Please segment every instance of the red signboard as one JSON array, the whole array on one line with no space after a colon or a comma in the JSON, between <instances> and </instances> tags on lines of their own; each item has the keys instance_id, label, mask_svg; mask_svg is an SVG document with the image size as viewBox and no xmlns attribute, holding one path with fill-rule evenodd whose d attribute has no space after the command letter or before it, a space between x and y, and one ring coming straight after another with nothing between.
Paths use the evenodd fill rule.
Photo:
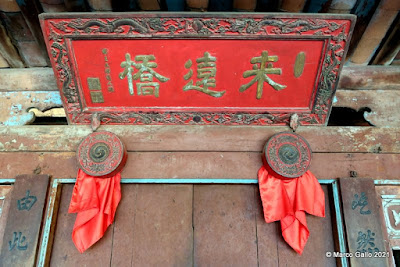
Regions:
<instances>
[{"instance_id":1,"label":"red signboard","mask_svg":"<svg viewBox=\"0 0 400 267\"><path fill-rule=\"evenodd\" d=\"M41 22L70 123L89 124L93 114L97 114L103 124L249 124L253 125L286 124L294 113L298 114L300 125L314 124L321 125L326 123L330 110L342 62L346 52L353 25L354 16L332 15L327 16L307 15L231 14L222 16L203 14L160 14L154 15L134 14L41 14Z\"/></svg>"}]
</instances>

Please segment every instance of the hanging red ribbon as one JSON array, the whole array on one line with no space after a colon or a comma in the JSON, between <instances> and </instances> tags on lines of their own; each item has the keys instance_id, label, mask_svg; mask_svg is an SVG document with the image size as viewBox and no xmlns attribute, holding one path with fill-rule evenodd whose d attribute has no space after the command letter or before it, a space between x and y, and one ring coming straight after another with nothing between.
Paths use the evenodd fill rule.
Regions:
<instances>
[{"instance_id":1,"label":"hanging red ribbon","mask_svg":"<svg viewBox=\"0 0 400 267\"><path fill-rule=\"evenodd\" d=\"M116 210L121 198L121 192L120 183L121 175L118 173L108 178L99 178L88 175L79 169L69 208L69 213L78 213L76 219L72 234L72 239L77 249L82 253L100 239L104 234L109 225L113 223Z\"/></svg>"},{"instance_id":2,"label":"hanging red ribbon","mask_svg":"<svg viewBox=\"0 0 400 267\"><path fill-rule=\"evenodd\" d=\"M265 221L268 223L276 221L280 221L283 238L297 253L302 254L304 248L309 236L309 230L307 225L305 212L320 217L325 217L325 198L324 193L318 181L313 174L309 171L297 178L286 178L276 173L267 165L261 167L258 172L259 185L263 208Z\"/></svg>"},{"instance_id":3,"label":"hanging red ribbon","mask_svg":"<svg viewBox=\"0 0 400 267\"><path fill-rule=\"evenodd\" d=\"M79 169L69 208L69 213L77 213L75 224L72 233L72 239L77 249L82 253L99 240L103 236L109 225L113 223L117 207L121 199L120 173L126 162L127 158L127 152L121 140L114 133L103 131L101 132L93 132L84 139L79 146L77 152L77 157Z\"/></svg>"}]
</instances>

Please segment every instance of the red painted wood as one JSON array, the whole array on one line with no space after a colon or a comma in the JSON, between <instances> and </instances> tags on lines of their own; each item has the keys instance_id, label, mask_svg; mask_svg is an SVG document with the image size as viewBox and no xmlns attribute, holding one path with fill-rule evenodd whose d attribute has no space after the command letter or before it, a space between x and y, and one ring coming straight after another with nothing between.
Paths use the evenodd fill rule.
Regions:
<instances>
[{"instance_id":1,"label":"red painted wood","mask_svg":"<svg viewBox=\"0 0 400 267\"><path fill-rule=\"evenodd\" d=\"M43 33L47 38L48 49L70 123L87 124L91 122L93 113L98 113L102 124L214 124L237 125L286 125L293 113L299 113L299 125L325 124L328 118L342 63L353 26L354 17L350 15L317 15L271 14L267 15L243 14L218 15L214 14L103 14L85 15L41 15Z\"/></svg>"},{"instance_id":2,"label":"red painted wood","mask_svg":"<svg viewBox=\"0 0 400 267\"><path fill-rule=\"evenodd\" d=\"M185 110L189 111L197 106L197 110L210 111L269 111L277 109L288 111L298 109L309 111L313 103L316 86L317 74L321 68L320 62L326 43L320 40L246 40L195 40L72 40L71 46L75 55L77 70L86 105L91 110L100 110L105 107L115 107L116 112L129 108L136 110L172 110L176 111ZM149 95L138 95L140 80L133 80L134 86L134 96L129 93L127 78L120 79L119 75L125 70L120 66L128 52L131 56L133 62L136 55L154 55L157 66L154 71L170 79L163 83L154 77L153 81L159 84L159 96ZM272 74L268 75L273 81L288 87L278 91L264 81L262 99L256 99L257 82L244 92L239 91L240 86L249 83L254 77L243 78L243 73L252 69L253 65L249 61L254 57L260 57L262 51L268 51L269 56L278 56L278 61L273 63L273 68L281 68L282 75ZM211 56L216 58L216 87L208 89L218 92L225 92L221 97L214 97L197 90L182 90L191 79L194 83L201 80L196 77L198 68L197 59L203 57L205 52L209 52ZM99 78L104 98L104 103L92 103L87 80L90 76ZM306 65L302 75L296 79L294 75L294 63L299 52L304 52L306 56ZM113 89L113 93L108 91L103 49L107 49L108 61ZM184 76L191 69L194 75L189 80L185 80ZM185 68L185 63L190 59L193 65L189 70ZM135 68L134 73L139 73Z\"/></svg>"}]
</instances>

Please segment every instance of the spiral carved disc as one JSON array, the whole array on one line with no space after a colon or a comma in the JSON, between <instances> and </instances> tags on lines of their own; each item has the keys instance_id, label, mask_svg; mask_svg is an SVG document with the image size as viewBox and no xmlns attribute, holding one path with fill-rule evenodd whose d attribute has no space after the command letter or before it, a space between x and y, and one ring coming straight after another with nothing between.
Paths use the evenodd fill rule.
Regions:
<instances>
[{"instance_id":1,"label":"spiral carved disc","mask_svg":"<svg viewBox=\"0 0 400 267\"><path fill-rule=\"evenodd\" d=\"M294 178L303 175L309 168L312 153L309 145L305 139L298 135L291 132L283 132L274 135L269 139L265 146L263 155L266 161L273 171L274 171L280 175L289 178Z\"/></svg>"},{"instance_id":2,"label":"spiral carved disc","mask_svg":"<svg viewBox=\"0 0 400 267\"><path fill-rule=\"evenodd\" d=\"M87 136L78 147L77 156L79 167L87 174L92 176L103 177L111 176L122 170L122 169L126 162L127 156L126 150L121 140L113 133L102 131L104 132L95 132Z\"/></svg>"}]
</instances>

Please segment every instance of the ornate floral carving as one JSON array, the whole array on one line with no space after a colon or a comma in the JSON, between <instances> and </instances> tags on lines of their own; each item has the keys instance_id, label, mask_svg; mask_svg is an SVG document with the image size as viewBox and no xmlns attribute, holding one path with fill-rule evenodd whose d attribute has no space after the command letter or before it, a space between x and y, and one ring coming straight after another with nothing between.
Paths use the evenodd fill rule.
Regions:
<instances>
[{"instance_id":1,"label":"ornate floral carving","mask_svg":"<svg viewBox=\"0 0 400 267\"><path fill-rule=\"evenodd\" d=\"M115 18L65 18L58 17L48 20L46 15L41 16L48 34L48 40L50 51L57 73L59 84L61 86L70 122L75 123L90 123L91 114L83 113L78 92L71 74L72 70L68 59L65 39L77 36L88 36L99 37L103 36L134 37L165 36L182 38L183 36L198 37L206 36L221 37L232 35L244 38L249 37L262 39L272 35L279 35L283 37L294 38L298 36L313 36L328 40L328 45L320 77L319 87L315 100L315 104L311 114L299 114L299 124L324 124L332 103L332 98L337 84L340 65L347 49L347 42L352 20L342 16L332 19L324 19L320 16L297 16L277 17L241 14L231 18L223 17L210 17L206 14L176 17L172 15L165 14L158 17L147 15L139 15L135 17ZM117 113L103 114L101 121L105 124L131 123L140 124L258 124L262 125L275 124L288 124L291 113L204 113L176 112L156 113L137 113L131 112Z\"/></svg>"}]
</instances>

